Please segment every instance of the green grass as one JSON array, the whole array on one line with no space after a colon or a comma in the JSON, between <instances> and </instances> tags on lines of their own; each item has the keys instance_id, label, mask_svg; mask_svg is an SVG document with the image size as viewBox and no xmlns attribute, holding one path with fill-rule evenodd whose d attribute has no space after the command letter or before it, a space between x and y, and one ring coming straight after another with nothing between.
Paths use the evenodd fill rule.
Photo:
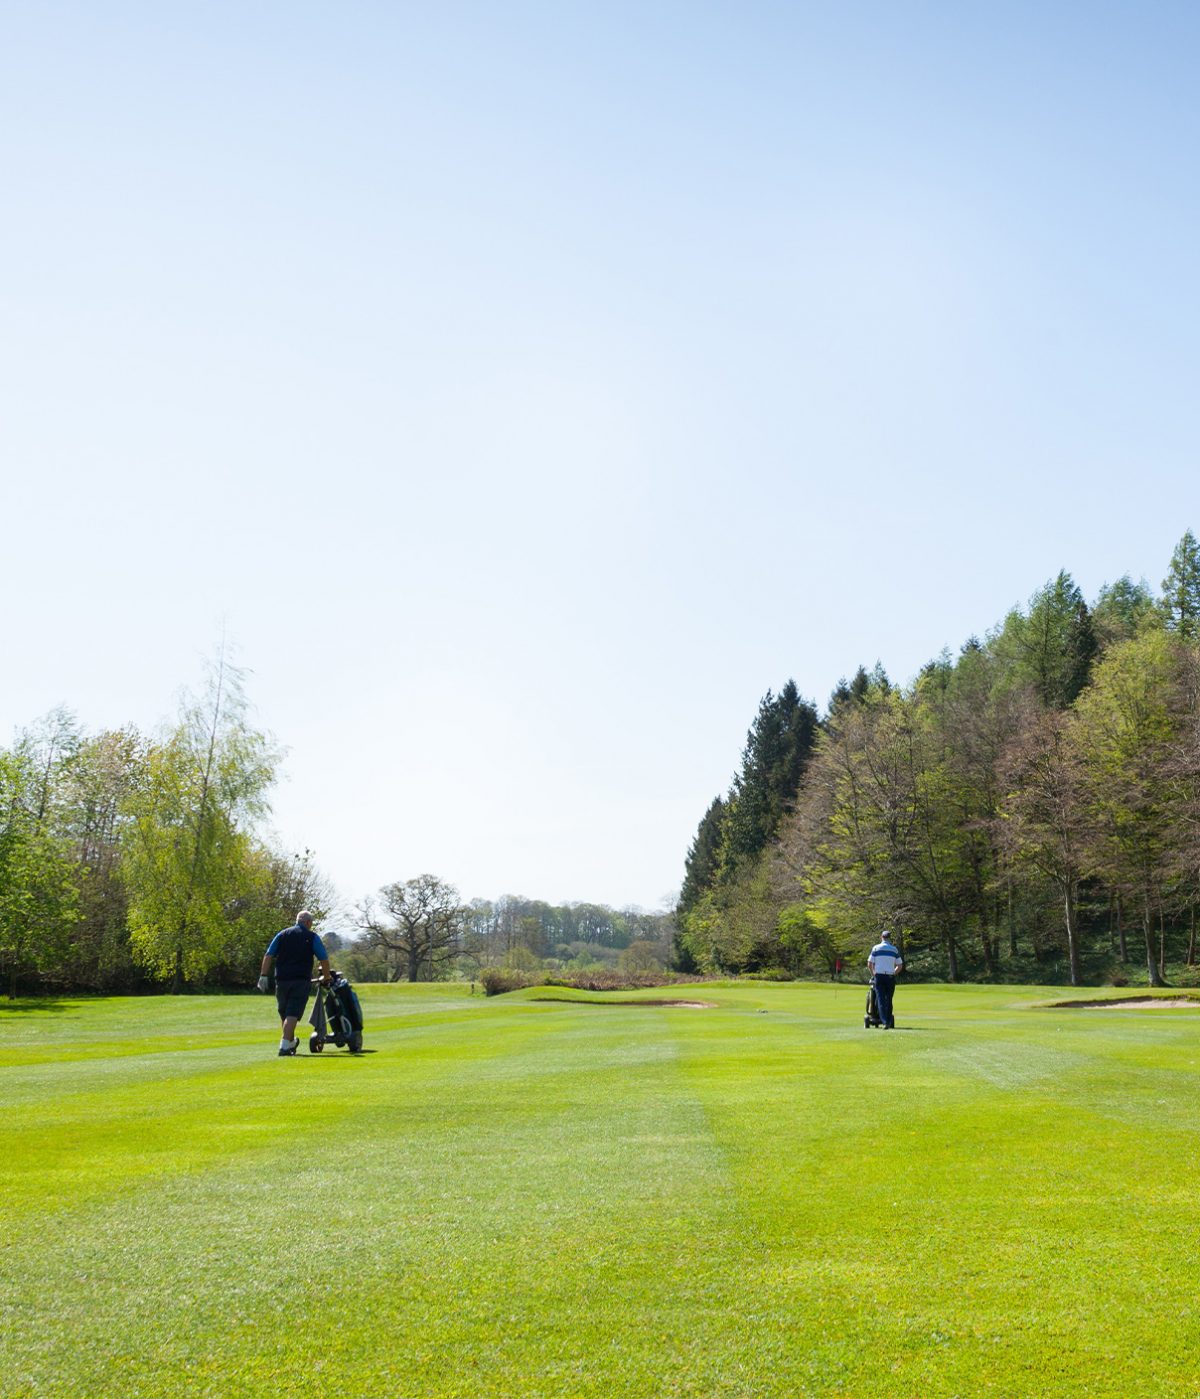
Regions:
<instances>
[{"instance_id":1,"label":"green grass","mask_svg":"<svg viewBox=\"0 0 1200 1399\"><path fill-rule=\"evenodd\" d=\"M487 1000L456 987L362 988L370 1054L276 1059L272 1004L265 998L116 999L0 1005L0 1046L7 1110L0 1121L0 1391L6 1396L272 1396L293 1391L358 1399L392 1396L1199 1395L1195 1241L1200 1235L1200 1011L1045 1010L1063 989L900 986L897 1033L863 1031L860 987L733 984L677 988L679 997L719 1002L709 1010L537 1002L538 990Z\"/></svg>"}]
</instances>

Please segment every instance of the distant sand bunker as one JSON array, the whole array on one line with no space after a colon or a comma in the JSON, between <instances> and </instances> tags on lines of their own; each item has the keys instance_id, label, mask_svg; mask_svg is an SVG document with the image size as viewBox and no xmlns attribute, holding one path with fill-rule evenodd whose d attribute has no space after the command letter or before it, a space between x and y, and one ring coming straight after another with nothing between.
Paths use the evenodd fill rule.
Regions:
<instances>
[{"instance_id":1,"label":"distant sand bunker","mask_svg":"<svg viewBox=\"0 0 1200 1399\"><path fill-rule=\"evenodd\" d=\"M649 1007L671 1007L701 1009L716 1008L716 1003L704 1001L657 999L635 1000L581 1000L569 997L553 996L536 996L529 999L540 1002L553 1002L572 1005L593 1006Z\"/></svg>"},{"instance_id":2,"label":"distant sand bunker","mask_svg":"<svg viewBox=\"0 0 1200 1399\"><path fill-rule=\"evenodd\" d=\"M1055 1003L1057 1008L1111 1009L1122 1010L1149 1009L1169 1009L1200 1008L1200 999L1184 997L1171 998L1161 997L1127 997L1101 1000L1080 1000Z\"/></svg>"}]
</instances>

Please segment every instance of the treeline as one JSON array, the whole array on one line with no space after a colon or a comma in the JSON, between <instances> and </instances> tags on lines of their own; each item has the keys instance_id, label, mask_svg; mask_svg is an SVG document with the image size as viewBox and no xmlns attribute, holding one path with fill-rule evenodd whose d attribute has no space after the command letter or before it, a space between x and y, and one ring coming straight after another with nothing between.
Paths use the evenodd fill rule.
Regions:
<instances>
[{"instance_id":1,"label":"treeline","mask_svg":"<svg viewBox=\"0 0 1200 1399\"><path fill-rule=\"evenodd\" d=\"M558 905L511 895L495 900L461 901L455 888L431 874L385 886L359 908L358 935L340 955L340 962L356 980L426 981L454 975L475 977L493 968L519 973L541 971L588 972L607 969L642 973L664 970L673 955L675 926L673 913L652 913L633 907L617 910L602 904L575 902Z\"/></svg>"},{"instance_id":2,"label":"treeline","mask_svg":"<svg viewBox=\"0 0 1200 1399\"><path fill-rule=\"evenodd\" d=\"M175 722L153 737L128 727L88 735L68 710L57 710L26 730L0 756L0 991L127 991L252 985L269 938L306 906L322 921L335 911L335 895L309 855L278 851L263 830L281 753L250 721L241 672L220 655L199 695L185 698ZM674 915L581 902L558 905L514 896L463 902L454 887L430 874L387 886L322 936L342 968L357 980L425 980L478 975L490 967L517 972L612 969L649 973L665 966L673 951Z\"/></svg>"},{"instance_id":3,"label":"treeline","mask_svg":"<svg viewBox=\"0 0 1200 1399\"><path fill-rule=\"evenodd\" d=\"M185 699L175 723L154 738L129 727L87 735L69 711L56 710L0 751L0 974L9 996L22 984L41 989L134 990L166 982L175 991L191 983L248 985L256 973L268 938L306 905L321 917L331 904L330 891L308 856L282 853L260 834L280 754L268 738L249 723L241 673L222 656L213 664L201 694Z\"/></svg>"},{"instance_id":4,"label":"treeline","mask_svg":"<svg viewBox=\"0 0 1200 1399\"><path fill-rule=\"evenodd\" d=\"M688 853L679 907L678 960L681 967L709 972L829 972L840 957L857 966L883 927L900 937L910 969L945 978L1122 979L1125 965L1139 960L1151 985L1163 985L1172 965L1182 980L1196 979L1196 916L1200 893L1200 549L1189 530L1174 551L1160 595L1127 577L1103 588L1090 606L1064 571L986 635L929 662L909 687L896 687L878 665L838 684L823 715L789 683L759 705L731 791L710 804Z\"/></svg>"}]
</instances>

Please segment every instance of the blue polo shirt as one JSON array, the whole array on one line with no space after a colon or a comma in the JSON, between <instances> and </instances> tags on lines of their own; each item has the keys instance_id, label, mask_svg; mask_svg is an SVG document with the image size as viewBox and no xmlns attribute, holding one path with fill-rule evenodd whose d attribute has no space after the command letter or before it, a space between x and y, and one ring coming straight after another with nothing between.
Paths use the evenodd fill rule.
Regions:
<instances>
[{"instance_id":1,"label":"blue polo shirt","mask_svg":"<svg viewBox=\"0 0 1200 1399\"><path fill-rule=\"evenodd\" d=\"M311 979L314 959L328 960L328 954L319 936L313 931L296 924L277 933L270 943L266 955L276 959L275 972L276 982Z\"/></svg>"}]
</instances>

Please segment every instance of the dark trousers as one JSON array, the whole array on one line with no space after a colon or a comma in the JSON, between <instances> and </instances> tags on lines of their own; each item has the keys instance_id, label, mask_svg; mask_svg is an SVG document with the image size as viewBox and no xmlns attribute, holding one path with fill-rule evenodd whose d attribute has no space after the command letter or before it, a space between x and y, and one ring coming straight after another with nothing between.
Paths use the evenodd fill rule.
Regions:
<instances>
[{"instance_id":1,"label":"dark trousers","mask_svg":"<svg viewBox=\"0 0 1200 1399\"><path fill-rule=\"evenodd\" d=\"M893 998L896 978L892 975L877 974L874 978L876 993L877 1013L884 1026L894 1029Z\"/></svg>"}]
</instances>

